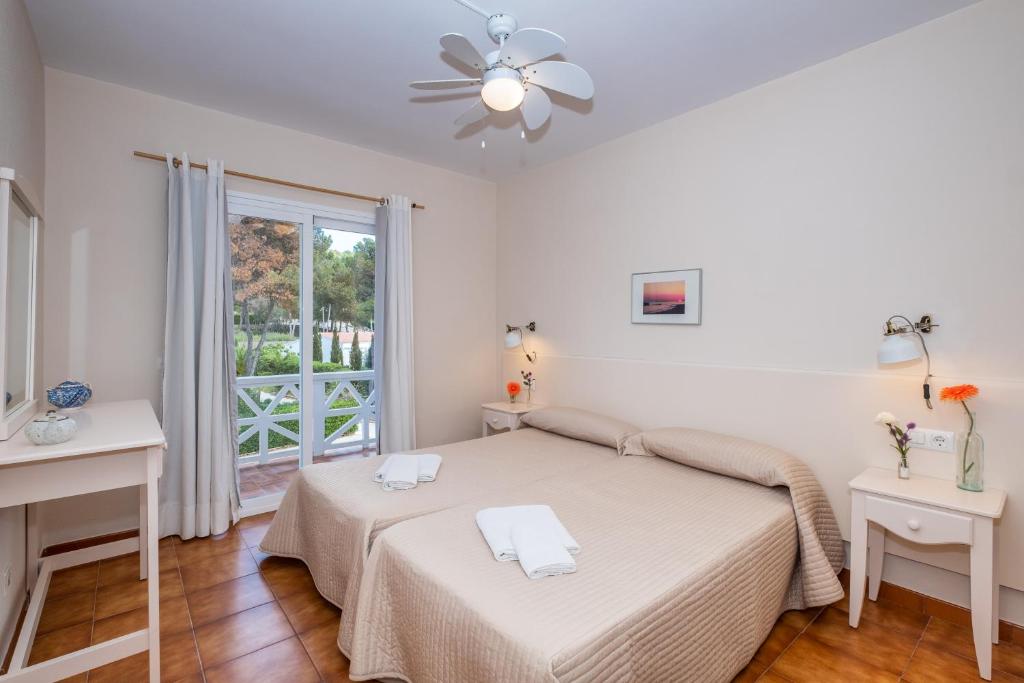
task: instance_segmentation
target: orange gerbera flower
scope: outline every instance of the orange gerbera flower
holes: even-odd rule
[[[521,386],[518,382],[510,381],[506,386],[506,391],[510,397],[514,397],[518,395],[521,391]]]
[[[941,390],[940,396],[941,400],[948,401],[964,401],[975,397],[979,394],[979,390],[975,385],[967,384],[946,387]]]

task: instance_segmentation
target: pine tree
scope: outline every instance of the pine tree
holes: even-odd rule
[[[316,362],[322,361],[323,355],[322,340],[318,324],[314,324],[313,335],[313,360]]]
[[[333,364],[339,364],[343,362],[342,357],[342,352],[337,329],[333,330],[330,354],[330,362]]]
[[[353,337],[352,346],[350,353],[349,366],[354,372],[362,369],[362,352],[359,346],[358,330],[356,330]]]
[[[368,351],[365,364],[367,369],[373,369],[374,365],[374,337],[371,337],[371,342]]]

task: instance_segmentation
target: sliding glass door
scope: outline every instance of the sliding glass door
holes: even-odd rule
[[[274,509],[298,469],[316,462],[361,456],[376,449],[376,418],[372,368],[374,240],[372,214],[342,211],[253,195],[228,192],[229,229],[232,265],[239,430],[237,456],[244,513]]]

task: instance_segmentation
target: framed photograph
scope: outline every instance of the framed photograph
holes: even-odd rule
[[[684,324],[699,325],[701,321],[701,303],[702,269],[689,269],[684,270],[638,273],[632,274],[632,323],[649,324]]]

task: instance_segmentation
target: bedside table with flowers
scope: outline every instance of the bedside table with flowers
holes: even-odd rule
[[[505,429],[512,431],[520,429],[522,416],[543,406],[537,404],[518,402],[495,402],[482,404],[482,436],[486,437],[492,434]]]

